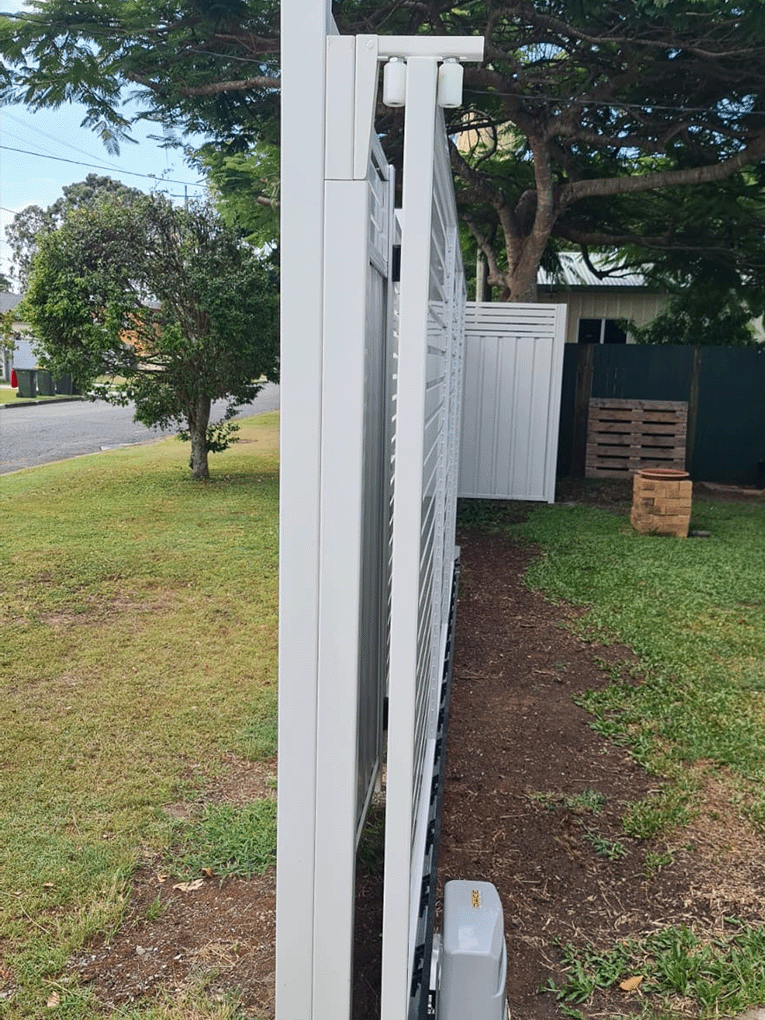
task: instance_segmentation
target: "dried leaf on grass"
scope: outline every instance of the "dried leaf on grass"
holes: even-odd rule
[[[621,982],[619,986],[623,991],[628,992],[636,990],[639,987],[643,980],[643,976],[633,976]]]
[[[176,883],[172,886],[173,890],[178,890],[184,892],[191,892],[197,890],[202,887],[205,879],[201,878],[192,881]]]

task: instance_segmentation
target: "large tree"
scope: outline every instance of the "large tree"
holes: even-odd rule
[[[41,235],[59,229],[67,216],[76,209],[95,205],[101,199],[115,197],[130,201],[141,198],[144,193],[110,177],[91,173],[84,180],[63,187],[61,196],[51,205],[44,209],[38,205],[30,205],[19,211],[4,231],[14,258],[14,273],[23,291],[26,286],[30,265]]]
[[[452,150],[462,212],[476,244],[488,262],[490,281],[506,299],[534,299],[538,265],[556,246],[619,247],[630,244],[644,262],[665,251],[696,253],[720,243],[684,214],[676,195],[738,177],[745,167],[756,179],[765,151],[765,5],[724,0],[471,0],[456,6],[448,0],[370,2],[345,0],[334,7],[343,32],[482,34],[487,39],[484,65],[465,67],[466,107],[449,125],[466,140]],[[158,6],[150,0],[33,0],[34,13],[0,23],[0,51],[6,63],[0,74],[0,100],[22,101],[34,108],[77,97],[88,105],[88,122],[111,143],[128,129],[118,103],[126,85],[141,91],[147,115],[168,125],[207,131],[227,158],[260,142],[274,143],[278,89],[276,0],[178,0]],[[399,121],[388,113],[380,125],[394,150]],[[762,225],[761,199],[752,193],[750,205],[734,223],[750,222],[752,204]],[[248,174],[253,198],[272,201],[273,186],[257,191],[257,175]],[[731,252],[738,244],[734,235],[723,246]]]
[[[631,323],[630,332],[635,342],[650,344],[676,344],[730,346],[753,346],[761,344],[761,338],[757,333],[752,321],[752,312],[747,303],[736,291],[717,287],[705,291],[698,287],[693,287],[670,297],[664,310],[651,322],[641,327]]]
[[[158,196],[147,196],[133,202],[116,197],[72,211],[59,229],[43,234],[32,263],[24,310],[43,352],[41,362],[58,374],[69,374],[113,403],[135,402],[136,418],[148,426],[178,426],[191,444],[190,469],[197,480],[209,477],[208,452],[224,449],[230,440],[231,419],[237,408],[253,399],[265,380],[278,379],[278,301],[275,274],[270,264],[223,223],[208,206],[179,209]],[[211,402],[223,398],[228,402],[223,421],[210,425]],[[109,384],[95,382],[105,376],[114,378]]]
[[[220,146],[208,144],[199,149],[190,159],[205,174],[217,207],[224,220],[254,244],[273,248],[278,245],[279,219],[280,155],[278,144],[261,141],[250,151],[237,151],[236,145]]]
[[[452,120],[452,129],[464,132],[452,149],[452,162],[459,184],[461,209],[475,242],[489,264],[489,281],[511,300],[535,299],[538,265],[557,246],[612,248],[632,245],[632,254],[648,262],[670,250],[694,258],[703,250],[736,252],[736,225],[758,221],[760,254],[765,217],[760,166],[765,152],[765,5],[724,0],[535,0],[478,0],[456,6],[440,0],[426,4],[384,4],[377,7],[351,0],[340,7],[343,26],[402,31],[429,30],[445,34],[483,34],[487,40],[484,66],[465,66],[466,109]],[[705,216],[689,217],[686,195],[703,187],[707,198],[721,182],[740,177],[743,168],[751,168],[745,207],[729,201],[728,236],[721,239],[719,230],[705,231]]]

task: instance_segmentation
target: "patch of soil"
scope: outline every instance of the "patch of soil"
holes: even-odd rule
[[[632,477],[621,479],[589,479],[576,477],[559,479],[556,484],[556,503],[566,505],[590,505],[620,513],[624,512],[628,514],[632,504],[633,482]]]
[[[114,935],[98,941],[70,963],[70,976],[76,975],[80,983],[91,986],[103,1006],[111,1009],[150,998],[168,996],[176,1000],[193,999],[195,991],[203,987],[214,1000],[236,994],[247,1007],[247,1016],[272,1016],[275,985],[274,958],[275,901],[273,873],[248,879],[205,880],[199,888],[183,889],[184,883],[176,883],[148,864],[135,875],[128,919]]]
[[[706,499],[725,502],[752,502],[765,499],[765,489],[752,486],[742,486],[703,482],[696,482],[694,486],[694,494],[701,496]]]
[[[620,821],[629,803],[661,788],[661,781],[638,767],[625,751],[596,734],[575,698],[610,681],[602,665],[631,663],[628,649],[589,645],[568,629],[575,612],[525,588],[523,577],[534,552],[499,534],[473,529],[461,532],[462,566],[439,879],[466,878],[494,882],[503,901],[508,949],[507,991],[512,1018],[545,1020],[560,1016],[552,995],[539,993],[542,984],[562,977],[556,940],[581,943],[589,939],[606,948],[622,937],[672,923],[696,924],[710,931],[722,925],[724,916],[761,920],[765,871],[761,843],[743,818],[734,813],[714,775],[706,779],[706,809],[669,844],[639,841],[625,836]],[[205,880],[199,888],[184,892],[149,863],[136,874],[126,921],[117,933],[90,946],[70,967],[108,1009],[164,994],[180,998],[201,984],[213,995],[237,994],[245,1017],[272,1018],[274,983],[274,874],[251,879]],[[379,1015],[381,873],[360,871],[357,893],[355,1019],[372,1020]],[[213,798],[234,800],[269,787],[264,770],[233,758]],[[618,513],[629,507],[629,492],[603,485],[561,497],[595,503]],[[634,994],[614,990],[584,1009],[587,1015],[630,1012]],[[649,851],[668,862],[652,877],[645,858]],[[602,802],[602,810],[588,809],[592,790]]]
[[[590,716],[576,704],[577,695],[610,682],[600,664],[630,664],[629,649],[586,644],[567,627],[576,614],[568,607],[551,605],[541,594],[525,589],[522,580],[533,552],[497,534],[473,531],[458,536],[463,554],[439,879],[470,878],[495,883],[504,906],[508,953],[507,992],[511,1017],[539,1020],[560,1016],[553,996],[539,994],[543,984],[563,978],[556,940],[581,944],[589,940],[606,949],[627,935],[647,933],[663,925],[685,924],[720,930],[726,915],[761,921],[765,865],[760,842],[746,821],[732,810],[715,778],[705,778],[702,815],[667,843],[634,839],[625,835],[620,822],[629,804],[661,788],[661,780],[645,772],[625,751],[599,736],[589,725]],[[597,1007],[620,1015],[630,1010],[630,995],[618,990],[601,996]],[[587,809],[585,791],[595,791],[603,800],[602,810]],[[667,864],[653,876],[646,854],[665,856]]]

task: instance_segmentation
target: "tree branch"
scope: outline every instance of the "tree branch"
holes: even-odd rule
[[[459,151],[454,143],[449,141],[450,160],[453,171],[462,178],[476,197],[488,203],[495,208],[504,203],[504,197],[499,189],[490,185],[484,176],[470,166]]]
[[[242,45],[250,54],[265,55],[276,55],[280,53],[280,42],[278,38],[261,37],[245,32],[227,34],[218,32],[212,37],[214,42],[222,42],[228,44]]]
[[[742,47],[731,49],[708,49],[700,45],[687,42],[677,35],[669,39],[656,39],[623,35],[612,32],[597,34],[588,33],[560,19],[547,16],[526,4],[505,4],[500,8],[508,18],[517,19],[519,12],[516,7],[520,6],[522,15],[530,23],[554,33],[564,38],[574,38],[593,46],[623,46],[633,48],[658,49],[666,51],[680,50],[704,60],[747,59],[760,59],[765,50],[762,46]]]
[[[260,76],[251,78],[225,82],[218,82],[197,86],[181,86],[177,90],[181,95],[190,96],[214,95],[223,93],[239,91],[246,91],[254,88],[279,89],[281,85],[281,78]],[[125,75],[128,79],[149,89],[158,92],[163,91],[164,84],[147,79],[133,72],[129,72]]]
[[[631,194],[662,188],[715,182],[722,180],[741,169],[762,159],[765,154],[765,134],[756,138],[737,154],[719,163],[679,170],[657,171],[650,173],[625,177],[586,179],[563,185],[558,191],[558,208],[560,212],[569,205],[584,198]]]
[[[553,229],[553,235],[584,247],[607,247],[616,248],[630,244],[634,244],[649,248],[665,248],[674,247],[667,235],[613,234],[604,232],[580,230],[557,222]]]
[[[469,216],[465,216],[464,221],[482,253],[486,259],[489,272],[487,282],[493,286],[505,286],[505,281],[499,268],[494,250],[490,241],[482,231],[480,231],[475,223]]]

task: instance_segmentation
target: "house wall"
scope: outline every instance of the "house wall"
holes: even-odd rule
[[[613,288],[591,289],[586,291],[566,290],[551,291],[540,288],[538,302],[550,304],[565,304],[567,308],[566,343],[577,343],[579,319],[584,318],[611,319],[625,319],[633,321],[638,325],[643,325],[653,320],[663,309],[667,299],[665,295],[627,288]]]
[[[11,361],[12,367],[19,368],[35,368],[38,363],[38,354],[32,342],[24,338],[16,340],[16,347],[11,353]]]

